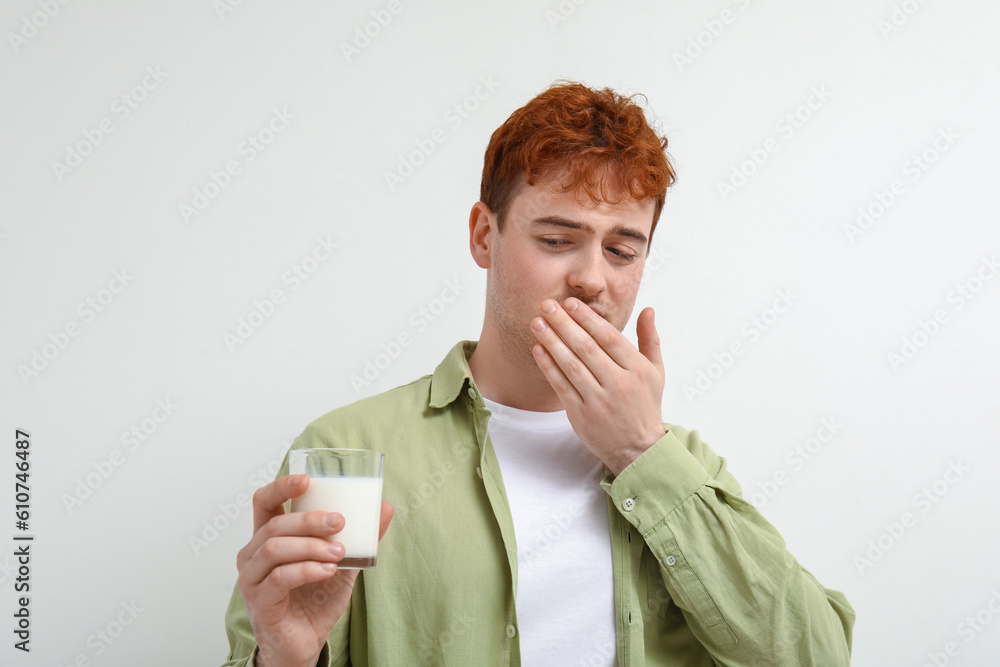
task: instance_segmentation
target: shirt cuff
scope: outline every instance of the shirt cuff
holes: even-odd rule
[[[328,639],[323,648],[317,662],[317,667],[331,667],[331,659],[330,657],[332,653],[330,646],[329,639]]]
[[[669,429],[665,435],[617,476],[609,475],[600,485],[608,492],[620,514],[644,535],[711,479],[710,475],[702,465]]]
[[[327,640],[317,662],[317,667],[331,667],[330,657],[331,653],[329,640]],[[258,645],[255,645],[244,667],[255,667],[255,663],[258,652]]]

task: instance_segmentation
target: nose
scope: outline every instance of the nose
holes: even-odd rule
[[[602,248],[598,247],[593,250],[588,250],[577,254],[567,279],[570,287],[585,301],[603,292],[607,285],[607,277],[605,273],[607,267]]]

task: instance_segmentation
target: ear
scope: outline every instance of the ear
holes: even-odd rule
[[[470,247],[471,254],[479,267],[488,269],[491,265],[491,258],[490,253],[496,232],[496,217],[486,204],[480,201],[474,204],[471,210],[469,219]]]

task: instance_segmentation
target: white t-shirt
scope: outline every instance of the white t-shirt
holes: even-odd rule
[[[512,408],[484,399],[492,415],[487,429],[498,460],[511,510],[518,549],[518,579],[516,600],[522,664],[526,667],[557,665],[571,667],[610,667],[616,664],[613,569],[606,492],[598,485],[604,474],[604,464],[584,446],[574,432],[565,412],[533,412]]]

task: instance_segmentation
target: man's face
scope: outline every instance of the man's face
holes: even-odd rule
[[[502,233],[493,232],[487,290],[487,309],[507,353],[532,360],[531,350],[537,341],[529,329],[531,320],[540,315],[540,305],[547,298],[562,304],[570,296],[580,299],[621,331],[629,320],[641,280],[654,209],[653,199],[638,201],[626,198],[617,204],[602,203],[594,204],[584,192],[556,192],[550,188],[555,178],[532,186],[526,184],[510,204]]]

